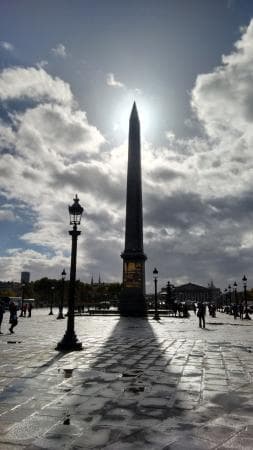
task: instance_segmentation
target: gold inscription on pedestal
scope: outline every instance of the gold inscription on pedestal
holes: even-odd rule
[[[136,288],[141,288],[142,286],[142,264],[138,262],[132,262],[128,261],[124,263],[124,285],[125,287]]]

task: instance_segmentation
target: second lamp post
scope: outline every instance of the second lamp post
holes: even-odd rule
[[[248,311],[247,298],[247,277],[244,275],[242,279],[244,288],[244,294],[245,310],[245,315],[244,319],[249,320],[251,320],[251,316],[250,318]]]
[[[160,318],[158,310],[158,306],[157,291],[157,285],[158,275],[158,271],[155,267],[153,271],[153,276],[155,288],[155,309],[154,320],[160,320]]]
[[[61,296],[59,306],[59,312],[57,318],[58,319],[64,319],[63,311],[64,297],[64,293],[65,289],[64,289],[66,273],[65,269],[64,268],[61,274],[62,278],[62,283]]]
[[[21,305],[20,317],[23,317],[24,315],[24,297],[25,283],[23,283],[21,284],[22,290]]]

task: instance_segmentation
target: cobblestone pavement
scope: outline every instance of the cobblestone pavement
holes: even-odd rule
[[[63,335],[66,327],[66,320],[56,320],[56,316],[48,316],[47,310],[34,310],[32,318],[21,318],[13,336],[8,333],[8,315],[6,312],[0,339],[0,450],[80,449],[134,450],[145,449],[181,450],[186,449],[253,449],[253,343],[252,339],[253,321],[242,321],[218,312],[216,318],[207,317],[206,329],[198,329],[198,321],[193,312],[189,319],[163,317],[159,323],[152,320],[121,318],[114,316],[85,316],[76,318],[76,329],[78,337],[83,343],[84,351],[65,354],[57,353],[54,348]]]

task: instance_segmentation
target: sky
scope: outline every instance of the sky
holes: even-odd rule
[[[21,271],[30,271],[32,281],[42,277],[59,278],[64,267],[69,277],[71,243],[68,208],[77,193],[84,210],[78,242],[77,277],[85,283],[100,276],[103,282],[122,282],[122,262],[120,255],[124,247],[128,123],[133,101],[137,104],[141,124],[144,228],[144,249],[148,259],[146,265],[147,293],[153,290],[152,272],[155,266],[159,271],[159,289],[169,280],[175,285],[191,282],[207,286],[211,281],[222,290],[235,280],[242,289],[242,277],[246,273],[249,287],[253,287],[253,89],[253,2],[248,0],[84,0],[0,0],[0,11],[0,280],[19,281]]]

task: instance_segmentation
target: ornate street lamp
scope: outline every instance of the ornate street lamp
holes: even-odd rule
[[[155,267],[153,271],[153,276],[155,288],[155,309],[154,320],[160,320],[159,313],[158,314],[158,309],[157,292],[157,285],[158,275],[158,271]]]
[[[64,289],[66,273],[65,269],[64,268],[61,274],[62,278],[62,284],[61,297],[59,305],[59,312],[57,318],[58,319],[64,319],[63,311],[64,293]]]
[[[23,317],[24,316],[23,309],[24,299],[25,283],[22,283],[21,285],[22,289],[21,298],[21,306],[20,317]]]
[[[242,279],[244,288],[244,294],[245,310],[245,315],[244,319],[249,320],[251,320],[251,318],[248,313],[247,296],[247,279],[245,275],[244,275]]]
[[[74,329],[74,321],[75,299],[76,272],[77,239],[81,232],[82,231],[77,230],[77,225],[80,225],[83,209],[79,203],[78,195],[75,196],[73,205],[69,206],[70,224],[74,228],[68,232],[72,237],[71,261],[70,274],[69,288],[68,297],[68,305],[67,328],[65,334],[62,339],[57,345],[56,350],[63,351],[67,351],[82,350],[82,343],[78,341]]]
[[[171,306],[171,300],[172,302],[171,295],[172,286],[169,280],[166,287],[166,309],[169,309]]]
[[[231,286],[229,283],[228,287],[229,295],[229,299],[230,311],[230,315],[231,313],[231,309],[232,297]]]
[[[238,315],[238,304],[237,289],[237,282],[235,281],[233,285],[234,287],[234,294],[235,302],[234,313],[234,317],[235,319]]]
[[[228,291],[226,287],[224,290],[224,297],[225,303],[224,301],[225,305],[226,307],[228,302],[227,299],[227,291]],[[227,308],[226,311],[227,313]]]
[[[53,315],[53,306],[54,298],[55,286],[51,286],[51,297],[50,306],[50,310],[49,315]]]

